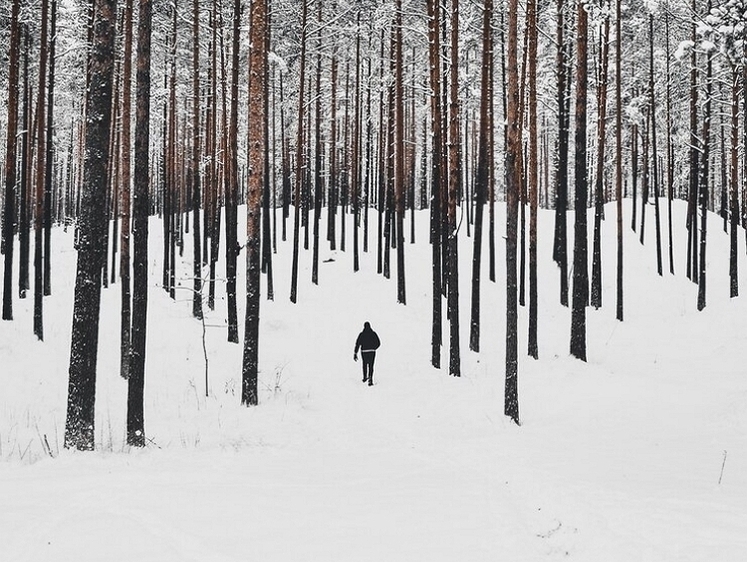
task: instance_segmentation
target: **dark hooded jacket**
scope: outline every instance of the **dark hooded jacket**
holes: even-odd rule
[[[368,322],[365,322],[363,331],[359,335],[356,341],[355,350],[356,354],[360,348],[362,353],[376,351],[380,346],[380,341],[378,335],[373,330]]]

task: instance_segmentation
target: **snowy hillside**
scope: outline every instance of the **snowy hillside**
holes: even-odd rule
[[[715,216],[709,223],[708,307],[696,312],[696,287],[684,277],[684,208],[676,205],[676,276],[656,274],[652,212],[645,247],[625,228],[625,322],[614,320],[615,220],[604,223],[604,307],[588,311],[588,364],[569,358],[570,311],[558,304],[558,272],[551,259],[552,212],[540,214],[539,361],[526,358],[526,310],[520,310],[519,428],[503,416],[505,301],[503,239],[497,238],[498,284],[483,280],[482,353],[468,352],[471,240],[461,231],[462,378],[456,379],[430,366],[431,275],[426,212],[418,214],[418,244],[407,246],[407,306],[396,304],[396,282],[377,275],[375,250],[362,258],[361,272],[352,273],[352,252],[331,252],[323,245],[319,287],[311,286],[310,252],[302,252],[298,305],[289,303],[291,241],[281,242],[275,258],[275,302],[262,301],[260,347],[260,407],[248,409],[239,406],[241,347],[226,343],[224,299],[206,316],[207,386],[201,323],[191,318],[191,295],[185,287],[175,304],[160,288],[160,228],[152,227],[145,419],[148,448],[129,451],[125,443],[126,383],[119,377],[119,286],[104,290],[97,402],[97,453],[62,451],[65,414],[75,260],[71,232],[54,231],[53,296],[45,300],[45,343],[38,343],[32,333],[31,299],[15,302],[15,321],[0,324],[0,561],[304,561],[355,562],[575,560],[579,561],[736,562],[747,560],[747,299],[728,299],[728,240]],[[361,384],[360,363],[353,363],[353,345],[364,321],[369,321],[382,338],[373,388]],[[180,268],[187,288],[192,255],[188,240]],[[740,236],[741,292],[747,291],[743,232]],[[499,206],[496,232],[502,233],[506,219]]]

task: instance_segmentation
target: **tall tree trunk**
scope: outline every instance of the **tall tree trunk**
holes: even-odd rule
[[[590,304],[598,309],[602,306],[602,262],[601,239],[601,223],[604,217],[604,174],[606,135],[607,86],[609,43],[609,17],[604,20],[602,35],[600,39],[601,45],[599,71],[599,82],[597,90],[598,121],[597,134],[597,165],[595,181],[595,210],[593,248],[591,290]]]
[[[705,94],[702,140],[702,164],[699,169],[700,175],[699,181],[700,187],[699,193],[700,199],[701,223],[700,227],[698,277],[698,288],[697,307],[699,311],[704,309],[706,305],[706,254],[707,220],[709,196],[710,150],[711,116],[711,100],[713,85],[712,75],[713,57],[711,53],[707,53],[705,84],[706,89]]]
[[[404,167],[406,156],[404,137],[404,131],[405,121],[404,116],[405,106],[403,90],[403,64],[402,44],[403,40],[402,27],[402,0],[396,0],[395,43],[394,61],[395,65],[395,77],[394,81],[395,107],[394,187],[396,211],[397,268],[397,302],[406,305],[404,216],[405,210],[405,174]],[[458,365],[453,373],[458,376],[459,372]],[[454,11],[454,22],[459,21]],[[353,146],[358,145],[356,139]]]
[[[518,49],[518,0],[508,0],[507,9],[508,21],[507,62],[507,128],[505,166],[505,174],[507,203],[506,236],[506,286],[507,294],[506,317],[506,345],[504,413],[519,425],[518,380],[518,306],[517,283],[517,239],[518,211],[522,170],[522,152],[521,131],[519,121],[519,86],[517,53]]]
[[[317,46],[315,88],[315,108],[314,131],[315,146],[314,151],[314,210],[312,276],[312,283],[318,285],[319,258],[320,248],[319,232],[320,228],[322,195],[322,154],[321,121],[322,117],[321,102],[322,36],[323,1],[319,0],[317,7],[317,23],[319,27],[317,34]]]
[[[739,136],[739,97],[740,75],[738,67],[734,66],[732,70],[731,107],[731,136],[730,159],[730,263],[729,271],[730,275],[730,298],[737,297],[739,293],[738,282],[738,269],[737,236],[739,221],[738,162]]]
[[[48,0],[42,0],[41,13],[41,36],[38,89],[37,93],[36,130],[37,147],[36,152],[34,230],[35,234],[34,255],[34,313],[33,317],[34,333],[39,340],[43,340],[43,260],[44,193],[47,149],[46,144],[48,140],[46,134],[46,101],[45,97],[46,87],[48,52]]]
[[[238,331],[236,282],[237,262],[239,251],[237,217],[238,193],[238,148],[235,140],[238,136],[239,54],[241,14],[241,0],[234,0],[232,17],[231,86],[231,94],[229,128],[229,136],[231,140],[228,144],[229,155],[228,178],[226,193],[226,222],[225,226],[226,250],[227,299],[228,303],[228,341],[232,343],[238,343],[239,339]]]
[[[492,89],[491,84],[493,56],[492,27],[493,5],[492,0],[485,0],[483,4],[483,34],[480,111],[479,140],[477,166],[475,178],[475,202],[476,206],[473,254],[471,318],[470,327],[470,349],[476,352],[480,351],[480,292],[483,215],[490,174],[489,169],[491,162],[489,155],[490,142],[489,137],[493,135],[490,126],[490,114],[492,107]]]
[[[574,247],[572,314],[570,352],[576,358],[586,361],[586,307],[588,303],[588,269],[587,198],[588,184],[586,163],[587,153],[586,123],[587,119],[587,61],[588,19],[583,0],[578,0],[577,31],[577,79],[576,83],[575,134],[576,157],[575,155]]]
[[[134,212],[133,235],[134,240],[133,279],[132,348],[130,375],[128,382],[127,438],[128,445],[141,447],[145,445],[144,412],[144,396],[148,287],[148,229],[150,173],[149,164],[150,118],[150,95],[151,31],[152,9],[151,0],[139,0],[139,14],[137,52],[135,154],[133,208]]]
[[[666,53],[666,111],[667,133],[667,193],[668,215],[668,249],[670,274],[674,275],[673,238],[672,206],[674,178],[674,156],[672,142],[671,96],[670,45],[670,40],[669,21],[670,15],[668,11],[665,13]]]
[[[57,4],[56,0],[51,2],[49,53],[49,75],[47,93],[47,113],[46,134],[47,138],[46,151],[44,197],[44,209],[43,290],[44,296],[51,296],[51,241],[53,197],[52,189],[53,185],[54,163],[54,146],[53,142],[54,120],[54,104],[55,74]]]
[[[19,215],[19,299],[25,299],[29,286],[30,225],[29,193],[31,182],[31,167],[29,161],[32,153],[31,146],[33,135],[29,132],[32,125],[29,79],[29,56],[31,48],[28,28],[24,24],[24,55],[23,116],[21,140],[22,144],[20,171],[21,175]]]
[[[451,68],[449,100],[449,148],[448,152],[449,170],[448,197],[448,297],[447,312],[450,323],[450,350],[449,373],[454,376],[461,376],[460,362],[459,305],[458,276],[458,233],[456,212],[459,187],[459,159],[460,143],[458,83],[458,76],[459,54],[458,48],[459,30],[459,0],[451,0]]]
[[[564,306],[568,306],[568,276],[567,231],[568,183],[568,155],[569,151],[570,97],[568,93],[568,88],[571,81],[568,76],[569,58],[566,45],[565,34],[565,12],[567,8],[566,0],[558,0],[557,45],[557,77],[558,153],[556,164],[555,225],[555,233],[553,253],[553,257],[559,267],[560,281],[560,303]]]
[[[16,182],[18,116],[20,28],[19,23],[20,0],[13,0],[11,16],[10,45],[8,76],[8,122],[6,142],[5,165],[5,196],[3,214],[3,240],[5,240],[2,320],[13,320],[12,278],[14,247],[14,233],[16,202],[15,188]]]
[[[615,117],[616,123],[616,159],[615,166],[617,233],[617,265],[616,288],[616,319],[623,322],[624,314],[623,269],[624,265],[623,258],[623,205],[622,172],[622,82],[621,61],[622,57],[621,6],[622,0],[616,0],[615,8],[616,14],[615,24],[616,28],[615,78],[616,100],[616,113]]]
[[[261,196],[264,185],[265,163],[264,153],[265,143],[266,98],[267,56],[265,39],[267,32],[267,0],[252,0],[250,34],[250,39],[253,46],[250,53],[249,70],[250,97],[255,103],[250,104],[249,115],[249,159],[248,166],[249,176],[247,210],[247,297],[245,333],[242,367],[242,404],[248,406],[258,404],[257,382],[258,378],[260,294],[260,236]],[[302,18],[305,30],[306,4],[305,0]]]
[[[302,0],[301,32],[301,50],[299,62],[300,67],[299,78],[299,93],[298,108],[296,156],[295,194],[294,199],[295,208],[294,223],[294,244],[292,262],[291,284],[290,299],[293,304],[297,302],[298,267],[299,263],[299,246],[301,203],[301,191],[305,166],[303,155],[304,131],[304,107],[305,97],[304,92],[305,82],[307,9],[307,0]],[[266,0],[254,0],[262,3]]]
[[[131,139],[132,77],[133,11],[133,0],[125,0],[123,39],[124,44],[123,67],[121,151],[121,207],[122,211],[120,251],[121,299],[120,360],[120,372],[122,377],[128,378],[130,370],[131,350],[131,327],[132,321],[130,243],[132,163],[131,165],[132,143]]]
[[[200,167],[201,162],[200,139],[200,85],[199,24],[200,7],[199,0],[193,0],[192,11],[193,22],[192,85],[192,153],[190,167],[192,194],[193,228],[193,300],[192,313],[195,318],[203,319],[202,290],[202,278],[201,225],[200,215],[201,203]]]
[[[440,368],[441,361],[442,329],[442,311],[441,230],[442,221],[441,217],[442,165],[442,133],[441,99],[440,30],[440,8],[436,0],[427,0],[429,45],[431,125],[432,132],[431,183],[431,221],[430,234],[432,249],[432,264],[433,282],[432,303],[431,364],[436,368]]]
[[[527,41],[528,63],[528,81],[529,141],[528,184],[530,211],[529,252],[529,319],[528,342],[528,355],[538,360],[538,291],[537,268],[537,231],[538,209],[538,165],[537,110],[537,44],[538,40],[537,19],[537,0],[530,0],[527,7],[527,21],[528,36]]]
[[[650,70],[649,91],[651,103],[651,130],[652,158],[654,197],[655,219],[656,248],[657,264],[657,271],[660,277],[663,273],[661,241],[660,213],[659,196],[659,176],[657,144],[656,105],[656,100],[654,84],[654,76],[653,45],[654,41],[653,28],[653,14],[649,14],[649,21],[650,43]]]
[[[65,439],[65,447],[93,451],[95,433],[94,418],[102,263],[105,254],[101,243],[106,225],[104,220],[105,212],[110,133],[116,4],[116,0],[95,0],[95,15],[88,61],[88,73],[90,85],[86,93],[86,112],[84,176],[80,216],[80,231],[73,315]]]

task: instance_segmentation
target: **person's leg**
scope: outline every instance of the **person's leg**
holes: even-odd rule
[[[375,352],[370,354],[369,373],[368,379],[369,381],[369,385],[373,385],[374,361],[375,363]]]
[[[367,362],[364,354],[361,354],[361,363],[362,367],[363,379],[364,384],[367,380]]]

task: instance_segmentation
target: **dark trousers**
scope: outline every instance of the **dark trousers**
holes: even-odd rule
[[[376,353],[375,350],[371,352],[362,352],[361,354],[363,374],[363,382],[369,381],[369,384],[373,384],[373,379],[374,365]]]

